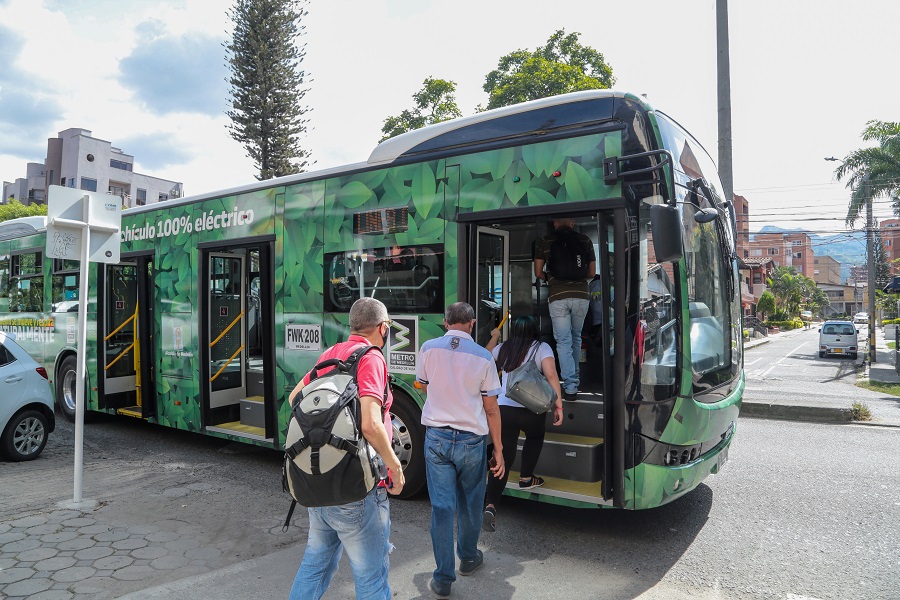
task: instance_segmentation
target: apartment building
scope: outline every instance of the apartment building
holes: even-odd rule
[[[830,306],[823,307],[824,312],[823,316],[827,318],[837,315],[842,315],[851,316],[858,312],[865,310],[867,295],[864,287],[855,285],[846,285],[823,283],[819,283],[818,287],[824,291],[830,302]]]
[[[893,261],[900,258],[900,219],[886,219],[880,222],[879,227],[881,237],[887,261],[891,266],[891,274],[896,275],[900,274],[900,268]]]
[[[842,285],[841,270],[841,263],[830,256],[816,256],[814,259],[814,270],[811,276],[814,281],[818,284]]]
[[[14,193],[8,194],[5,184],[3,202],[12,197],[25,204],[46,201],[46,191],[49,185],[58,185],[95,192],[103,191],[120,197],[125,208],[177,198],[184,196],[182,183],[134,172],[134,156],[127,154],[107,141],[92,137],[92,131],[79,128],[71,128],[58,133],[58,137],[48,139],[47,154],[43,165],[36,163],[28,163],[41,167],[42,177],[29,178],[26,186],[13,189]]]
[[[749,258],[750,243],[749,222],[749,202],[745,197],[735,194],[734,197],[734,204],[736,219],[736,228],[737,232],[736,247],[736,253],[739,258]]]
[[[804,233],[757,233],[749,243],[749,258],[759,258],[766,257],[771,258],[775,266],[782,266],[793,267],[799,272],[811,278],[814,272],[814,253],[810,237]]]
[[[26,176],[23,178],[19,178],[12,182],[3,182],[2,197],[2,202],[7,202],[10,198],[14,198],[23,204],[40,203],[45,202],[46,198],[45,188],[46,173],[44,164],[31,162],[26,164]]]

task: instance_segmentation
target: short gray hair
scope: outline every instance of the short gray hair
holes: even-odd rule
[[[445,319],[448,325],[468,323],[475,319],[475,312],[472,306],[465,302],[457,302],[448,306],[445,311]]]
[[[349,321],[351,332],[363,332],[368,331],[378,326],[382,323],[389,320],[389,315],[386,307],[381,301],[371,297],[362,297],[354,302],[349,313]]]

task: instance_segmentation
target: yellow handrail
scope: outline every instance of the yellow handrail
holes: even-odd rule
[[[210,383],[214,381],[230,363],[242,350],[244,347],[243,343],[234,354],[222,366],[210,380]]]
[[[103,369],[107,370],[110,368],[134,347],[135,343],[134,342],[130,345]]]
[[[132,316],[127,319],[118,327],[104,338],[104,341],[108,341],[111,337],[117,333],[130,322],[136,318],[136,312]]]
[[[242,312],[221,332],[217,338],[210,343],[209,347],[212,348],[217,342],[221,340],[221,338],[244,316],[244,311],[240,311]]]

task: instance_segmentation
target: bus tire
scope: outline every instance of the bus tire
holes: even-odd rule
[[[424,428],[421,424],[421,410],[415,402],[404,393],[394,389],[393,394],[393,403],[390,410],[393,428],[393,448],[401,462],[405,478],[405,483],[402,491],[397,497],[403,499],[412,497],[419,493],[425,486],[424,439]]]
[[[75,420],[76,384],[77,378],[77,360],[75,354],[71,354],[62,360],[56,374],[56,401],[60,412],[67,421],[74,422]]]

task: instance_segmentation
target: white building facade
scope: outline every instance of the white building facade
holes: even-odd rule
[[[4,182],[3,201],[13,198],[23,203],[46,202],[46,190],[50,184],[96,192],[106,192],[120,197],[124,208],[143,205],[184,196],[182,183],[133,172],[134,157],[113,146],[110,142],[92,137],[92,131],[79,128],[72,128],[59,132],[58,137],[48,139],[47,154],[44,163],[29,163],[27,179],[18,179],[12,185]]]

